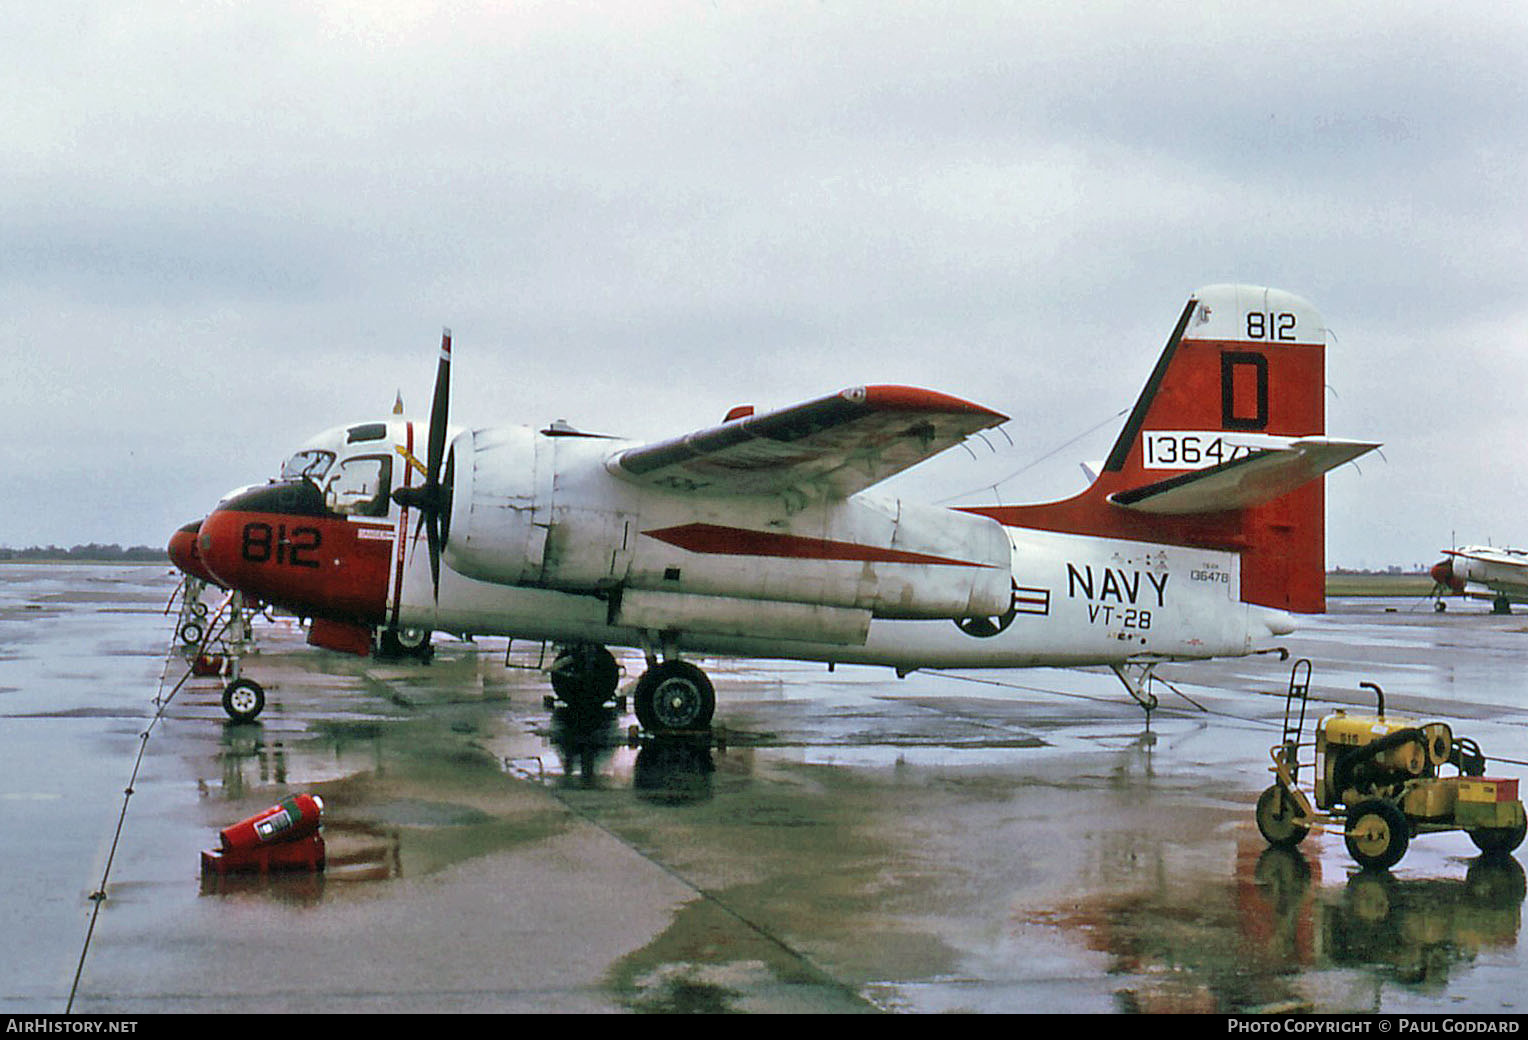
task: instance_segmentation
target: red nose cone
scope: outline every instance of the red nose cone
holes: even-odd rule
[[[1448,588],[1457,594],[1463,592],[1466,583],[1454,574],[1450,560],[1443,560],[1433,566],[1430,571],[1430,575],[1437,584]]]
[[[197,541],[202,562],[223,586],[257,600],[290,609],[299,615],[375,625],[385,619],[390,575],[401,562],[394,554],[394,526],[384,519],[365,520],[337,515],[325,510],[321,494],[305,480],[271,485],[229,498],[202,522]]]
[[[185,574],[209,583],[219,584],[201,560],[196,540],[201,526],[201,520],[184,525],[172,534],[168,546],[168,554],[173,564]]]

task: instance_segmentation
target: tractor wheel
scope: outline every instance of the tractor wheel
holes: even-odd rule
[[[1516,849],[1522,842],[1528,830],[1528,824],[1520,822],[1514,826],[1495,828],[1480,828],[1468,831],[1470,839],[1486,855],[1504,855]]]
[[[1345,840],[1351,856],[1364,869],[1387,870],[1403,857],[1409,844],[1410,828],[1404,813],[1392,802],[1380,799],[1374,799],[1358,803],[1348,812]]]
[[[1259,831],[1270,845],[1282,848],[1291,848],[1300,844],[1309,833],[1309,827],[1294,822],[1299,811],[1294,798],[1286,792],[1282,785],[1276,784],[1266,789],[1260,796],[1256,804],[1255,818]]]

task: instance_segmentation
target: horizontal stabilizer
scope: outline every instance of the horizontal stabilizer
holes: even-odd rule
[[[1111,494],[1107,499],[1114,505],[1141,512],[1165,515],[1183,515],[1244,509],[1267,503],[1380,446],[1376,443],[1342,440],[1320,437],[1293,438],[1286,446],[1268,448],[1221,464],[1185,473],[1162,481]]]

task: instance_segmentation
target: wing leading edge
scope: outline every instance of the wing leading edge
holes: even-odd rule
[[[1007,416],[963,400],[932,391],[900,386],[870,386],[851,389],[769,413],[735,419],[701,431],[621,452],[608,463],[611,471],[628,480],[681,493],[742,495],[797,492],[813,497],[848,497],[959,443],[971,435],[1007,421]]]

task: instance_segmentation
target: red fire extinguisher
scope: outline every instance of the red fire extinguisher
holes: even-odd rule
[[[322,800],[317,796],[304,793],[292,796],[265,810],[220,831],[221,847],[226,851],[246,850],[265,845],[296,840],[316,832],[320,825],[323,808]]]

